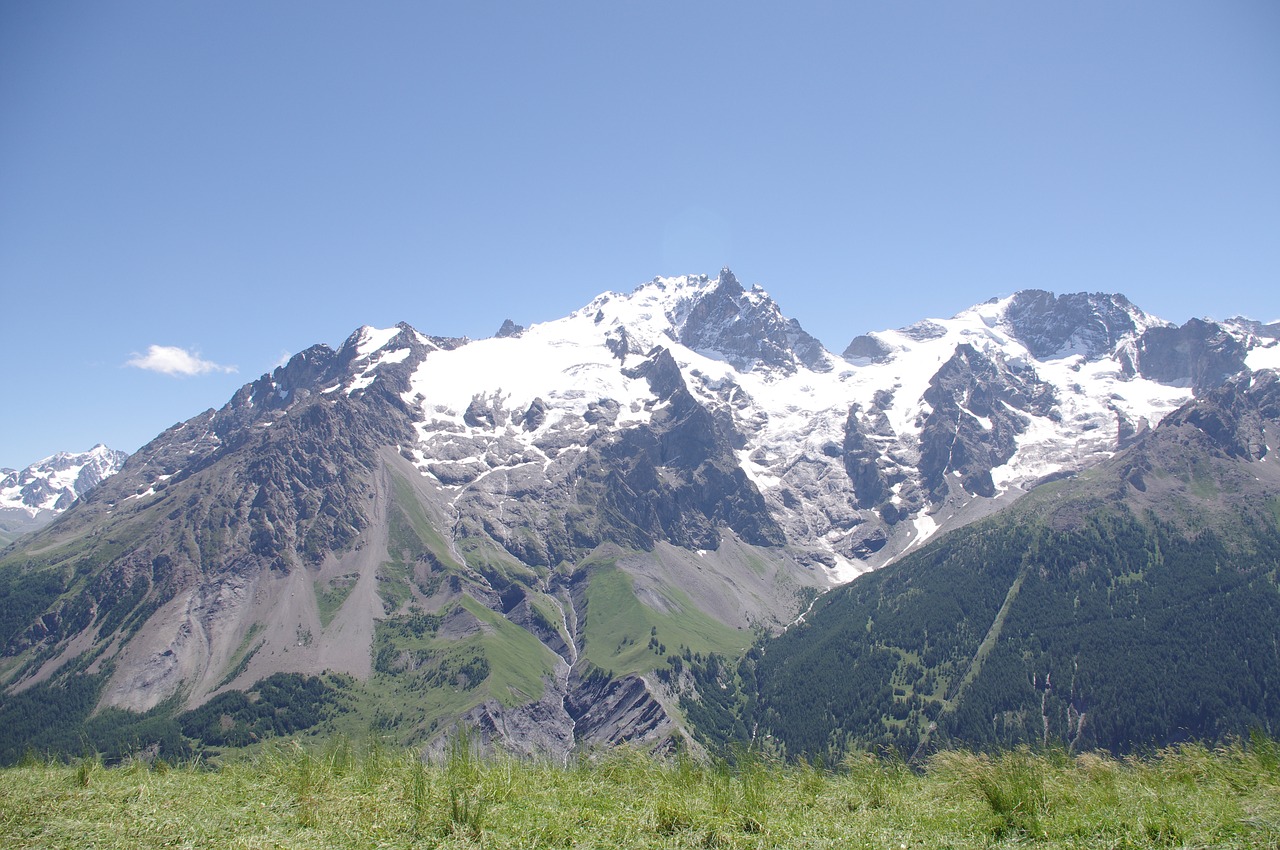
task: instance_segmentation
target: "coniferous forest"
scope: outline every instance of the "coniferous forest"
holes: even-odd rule
[[[1098,511],[1064,531],[1038,519],[994,519],[957,531],[931,547],[822,598],[802,624],[754,647],[734,670],[733,688],[721,687],[716,701],[686,705],[708,744],[767,736],[789,755],[838,760],[853,749],[889,747],[910,756],[947,746],[1003,748],[1024,744],[1065,746],[1075,750],[1146,751],[1188,740],[1222,740],[1280,727],[1280,594],[1277,590],[1280,538],[1273,527],[1245,520],[1230,540],[1208,529],[1191,536],[1162,522],[1115,509]],[[721,658],[698,668],[695,677],[726,682]]]

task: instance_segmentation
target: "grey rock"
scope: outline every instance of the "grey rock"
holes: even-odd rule
[[[1044,359],[1082,352],[1088,360],[1094,360],[1110,355],[1121,341],[1137,332],[1134,316],[1142,314],[1124,295],[1099,293],[1075,293],[1058,296],[1042,290],[1025,290],[1015,293],[1004,314],[1015,335],[1035,357]]]
[[[921,428],[919,474],[933,501],[941,501],[950,491],[946,476],[958,471],[962,488],[970,494],[988,497],[995,495],[990,471],[1010,459],[1017,447],[1015,437],[1026,429],[1028,421],[1024,413],[1051,415],[1055,402],[1052,387],[1040,380],[1031,367],[1018,367],[991,359],[967,344],[961,344],[933,378],[923,398],[932,407]]]
[[[725,356],[738,370],[747,370],[759,365],[793,371],[798,363],[822,372],[831,368],[825,357],[825,350],[819,341],[803,330],[795,320],[783,317],[776,304],[759,290],[748,295],[731,271],[724,269],[720,274],[716,287],[693,306],[680,329],[680,341],[692,349],[713,351]]]
[[[858,359],[866,359],[876,362],[880,362],[893,352],[887,345],[874,336],[865,334],[854,338],[845,349],[842,356],[847,360]]]
[[[1137,348],[1137,368],[1143,377],[1167,384],[1190,387],[1198,394],[1225,381],[1231,376],[1244,370],[1247,351],[1243,344],[1217,324],[1199,319],[1192,319],[1180,327],[1158,327],[1149,329],[1139,338]]]
[[[851,407],[846,421],[844,442],[842,448],[843,464],[852,482],[859,506],[870,507],[884,499],[886,488],[885,480],[879,468],[879,451],[875,443],[864,433],[860,420],[860,407],[856,404]]]
[[[520,337],[523,333],[526,327],[514,323],[510,318],[506,318],[495,335],[498,338]]]
[[[641,677],[631,674],[616,678],[598,672],[586,678],[570,677],[570,690],[565,707],[576,723],[575,732],[577,739],[584,744],[614,745],[661,736],[662,731],[673,727],[674,723],[660,703],[655,699]]]
[[[521,420],[522,426],[526,431],[533,431],[538,429],[545,421],[547,413],[547,407],[543,399],[536,396],[524,413]]]

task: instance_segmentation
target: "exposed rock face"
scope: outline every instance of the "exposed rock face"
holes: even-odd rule
[[[1217,385],[1245,368],[1246,346],[1217,324],[1194,318],[1179,328],[1159,327],[1149,329],[1138,341],[1138,370],[1143,376],[1162,383],[1190,387],[1198,393]]]
[[[850,409],[846,425],[842,449],[845,469],[852,483],[858,504],[864,506],[874,506],[883,501],[887,491],[886,478],[878,466],[879,450],[865,432],[859,416],[860,406],[855,404]]]
[[[1125,484],[1115,496],[1129,502],[1134,511],[1158,517],[1176,527],[1200,527],[1217,523],[1230,528],[1247,516],[1265,524],[1265,517],[1280,490],[1280,468],[1272,463],[1280,430],[1280,372],[1269,370],[1237,376],[1197,397],[1165,418],[1156,429],[1146,432],[1116,460],[1118,478]],[[1194,488],[1195,506],[1187,506],[1187,487]]]
[[[892,350],[881,341],[870,335],[861,335],[853,339],[846,348],[842,355],[846,360],[865,359],[873,361],[880,361],[890,355]]]
[[[564,758],[576,745],[573,719],[565,713],[559,691],[554,689],[554,683],[549,681],[543,699],[524,705],[509,707],[491,699],[471,709],[461,719],[462,724],[475,731],[486,745],[528,757],[540,757],[550,755]]]
[[[614,679],[603,674],[572,682],[574,692],[565,705],[576,724],[575,730],[579,740],[588,744],[612,745],[641,740],[655,741],[675,728],[675,724],[661,705],[653,696],[641,676],[629,675]]]
[[[747,294],[729,269],[723,269],[713,290],[696,302],[685,318],[679,336],[680,342],[693,349],[714,351],[723,355],[738,369],[747,369],[756,364],[793,371],[797,363],[821,371],[829,369],[822,344],[802,329],[796,320],[783,317],[774,302],[758,288]]]
[[[1203,433],[1212,443],[1214,450],[1228,457],[1248,461],[1261,460],[1269,454],[1266,429],[1268,422],[1280,421],[1280,376],[1274,371],[1263,371],[1254,376],[1237,376],[1223,384],[1206,391],[1198,402],[1175,411],[1163,423],[1170,431],[1186,424]]]
[[[1052,388],[1040,380],[1032,369],[1012,367],[983,355],[969,345],[961,345],[932,379],[923,399],[933,408],[925,419],[921,433],[921,454],[919,467],[922,480],[936,500],[948,493],[945,477],[949,472],[957,474],[965,491],[974,495],[989,497],[996,495],[990,470],[1007,462],[1015,453],[1017,436],[1025,431],[1030,420],[1027,415],[1052,416],[1055,400]]]
[[[1014,295],[1007,308],[1005,316],[1016,338],[1023,342],[1032,355],[1041,359],[1080,353],[1091,361],[1111,355],[1121,341],[1143,331],[1136,320],[1146,317],[1123,296],[1098,293],[1077,293],[1058,296],[1042,290],[1024,290]]]

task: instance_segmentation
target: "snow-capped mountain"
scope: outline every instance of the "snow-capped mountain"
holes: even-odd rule
[[[32,464],[21,471],[0,468],[0,533],[32,530],[49,521],[121,468],[128,455],[99,444],[86,452],[78,453],[61,452]]]
[[[744,289],[726,269],[718,275],[657,278],[626,294],[607,292],[568,317],[523,328],[508,319],[494,337],[475,341],[427,335],[409,326],[357,329],[337,350],[318,344],[237,392],[229,402],[160,434],[71,510],[0,562],[22,581],[64,558],[84,564],[66,584],[46,581],[23,594],[32,609],[0,636],[0,668],[10,688],[49,676],[92,646],[108,654],[102,700],[110,705],[147,710],[180,693],[190,707],[278,672],[334,671],[377,681],[392,705],[423,705],[398,731],[405,740],[425,740],[458,717],[514,748],[563,756],[577,745],[663,739],[680,726],[681,655],[745,651],[756,631],[776,631],[794,620],[815,593],[876,567],[1013,499],[1039,481],[1070,474],[1109,456],[1186,401],[1240,372],[1280,365],[1276,325],[1193,320],[1178,328],[1146,314],[1120,295],[1023,292],[943,318],[859,336],[837,357],[802,329],[759,287]],[[423,704],[440,687],[463,696]]]
[[[507,547],[540,523],[510,492],[526,493],[527,506],[542,506],[555,483],[572,477],[575,461],[561,450],[586,445],[602,427],[615,432],[652,420],[663,401],[648,376],[656,363],[673,364],[679,381],[723,430],[737,465],[760,493],[788,542],[830,567],[832,578],[846,578],[884,562],[945,527],[990,509],[994,497],[1017,493],[1043,479],[1080,469],[1108,455],[1191,397],[1197,385],[1216,382],[1276,353],[1274,340],[1238,324],[1221,326],[1195,320],[1179,329],[1142,312],[1121,295],[1026,292],[973,307],[951,318],[856,337],[840,358],[826,351],[758,287],[745,291],[727,269],[718,277],[658,278],[627,295],[606,293],[572,315],[509,335],[417,353],[431,342],[410,329],[361,329],[347,344],[354,370],[323,392],[353,393],[368,386],[383,369],[397,363],[409,385],[399,395],[415,412],[415,441],[404,447],[424,476],[451,492],[451,505],[462,514],[487,514],[488,531]]]
[[[1239,738],[1280,723],[1280,658],[1275,651],[1280,592],[1274,567],[1280,547],[1280,372],[1262,369],[1233,377],[1177,409],[1111,459],[1090,467],[1086,474],[1040,487],[987,522],[975,523],[821,598],[806,614],[803,625],[761,645],[741,661],[739,712],[698,713],[712,728],[709,738],[747,742],[770,736],[793,756],[837,758],[851,748],[891,747],[923,759],[940,747],[1007,748],[1056,744],[1069,752],[1104,748],[1113,753],[1145,752],[1194,740],[1208,743]],[[744,715],[760,720],[749,732],[732,721]]]

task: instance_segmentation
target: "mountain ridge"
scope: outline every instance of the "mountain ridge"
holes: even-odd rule
[[[1261,730],[1271,735],[1280,721],[1280,670],[1272,647],[1280,602],[1274,567],[1280,554],[1280,470],[1274,463],[1280,429],[1280,374],[1269,370],[1236,377],[1182,406],[1125,450],[1076,478],[1041,487],[1005,512],[964,528],[878,572],[825,596],[794,630],[757,646],[742,663],[740,701],[702,715],[704,736],[724,737],[755,724],[793,756],[837,758],[851,746],[891,746],[916,755],[947,744],[993,749],[1021,744],[1128,752],[1196,739],[1220,740]]]
[[[50,521],[120,468],[127,457],[127,453],[111,449],[102,444],[97,444],[86,452],[59,452],[29,465],[22,470],[0,469],[0,546],[20,535],[36,529]]]
[[[350,675],[364,722],[395,724],[404,740],[431,741],[460,717],[506,747],[562,757],[574,748],[636,739],[657,747],[683,726],[679,697],[690,681],[672,673],[675,658],[745,651],[755,636],[790,624],[816,594],[918,549],[934,537],[1001,509],[1044,479],[1071,475],[1113,455],[1190,399],[1213,391],[1222,373],[1280,364],[1274,328],[1238,321],[1170,326],[1141,312],[1122,296],[1025,292],[895,331],[874,332],[845,359],[826,351],[757,286],[746,290],[726,268],[716,277],[656,278],[628,294],[606,293],[562,319],[521,328],[510,322],[485,341],[428,336],[407,325],[357,328],[337,349],[316,345],[237,391],[227,403],[162,432],[70,511],[0,557],[0,576],[21,600],[0,630],[0,680],[14,696],[78,675],[99,677],[101,704],[147,712],[173,699],[190,708],[278,674]]]

